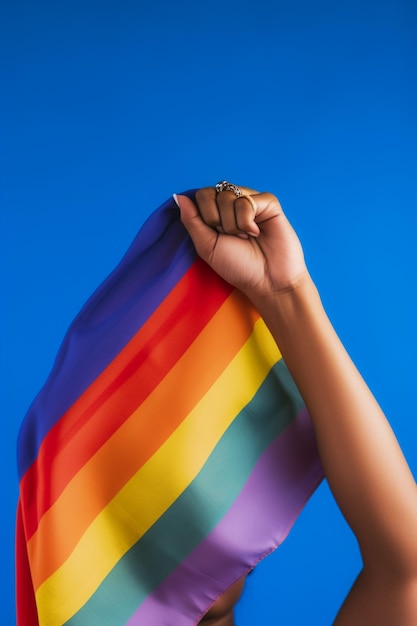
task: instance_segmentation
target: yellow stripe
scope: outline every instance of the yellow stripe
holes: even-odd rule
[[[209,389],[248,339],[259,316],[254,310],[248,308],[247,313],[236,318],[236,310],[247,307],[239,292],[233,291],[184,353],[154,389],[84,465],[80,468],[54,503],[42,516],[37,530],[28,542],[27,547],[34,591],[67,560],[86,529],[126,483],[157,450]],[[99,407],[100,419],[94,418],[97,428],[102,419],[107,423],[122,398],[117,394],[117,403],[113,396],[105,403]],[[150,364],[163,358],[163,346],[156,345],[150,356]],[[89,425],[86,434],[83,427],[76,436],[79,446],[83,446],[84,438],[93,436]],[[195,367],[202,354],[206,355],[203,370]],[[218,355],[213,348],[213,338],[223,349]],[[158,429],[154,429],[153,422],[157,415]]]
[[[203,466],[216,444],[235,417],[252,398],[272,366],[281,356],[263,321],[258,319],[251,336],[220,377],[171,436],[101,512],[87,530],[66,562],[38,588],[36,598],[41,626],[59,626],[77,612],[88,600],[117,562],[147,531],[189,485]],[[181,452],[187,450],[186,456]]]

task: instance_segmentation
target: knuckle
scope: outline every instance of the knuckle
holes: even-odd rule
[[[215,191],[211,188],[200,188],[195,192],[195,196],[197,204],[213,199],[213,191]]]
[[[278,199],[274,194],[267,192],[265,195],[265,196],[269,202],[269,203],[274,204],[276,204],[279,209],[281,209],[281,205]]]

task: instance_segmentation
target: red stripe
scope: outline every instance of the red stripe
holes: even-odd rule
[[[16,610],[17,626],[38,626],[38,618],[34,592],[27,553],[25,536],[23,526],[21,506],[19,501],[17,510],[16,531],[16,544],[15,548],[16,560]]]
[[[44,512],[50,508],[76,473],[145,399],[175,364],[232,291],[231,287],[219,279],[204,262],[197,260],[163,302],[122,351],[62,417],[44,439],[35,462],[26,473],[21,482],[21,489],[24,519],[27,539],[34,533]],[[162,356],[157,347],[163,345]]]

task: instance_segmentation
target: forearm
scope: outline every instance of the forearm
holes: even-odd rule
[[[307,274],[296,288],[257,303],[258,309],[268,325],[298,386],[313,420],[319,449],[326,476],[337,501],[348,522],[359,540],[364,559],[375,563],[380,559],[399,560],[398,566],[404,567],[404,555],[409,555],[405,560],[413,566],[416,557],[417,499],[415,483],[397,441],[379,406],[339,340],[324,310],[318,292]]]
[[[302,394],[313,421],[322,462],[330,485],[342,511],[358,539],[368,568],[383,566],[383,572],[403,571],[417,578],[417,497],[415,483],[396,440],[381,410],[341,344],[326,315],[315,287],[306,271],[301,245],[274,195],[244,188],[243,192],[251,198],[237,197],[230,191],[217,193],[214,188],[204,188],[196,193],[197,206],[188,198],[180,196],[181,219],[188,230],[201,257],[226,280],[249,296],[268,325]],[[293,281],[303,276],[295,287]]]

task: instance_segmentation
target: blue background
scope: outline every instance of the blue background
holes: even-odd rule
[[[303,242],[308,262],[332,320],[358,366],[386,412],[415,474],[417,469],[415,398],[416,381],[417,99],[417,4],[412,0],[352,0],[348,2],[243,0],[152,2],[80,0],[46,1],[3,0],[1,8],[1,344],[1,423],[2,506],[0,518],[2,543],[1,624],[13,625],[13,547],[16,498],[15,439],[25,411],[46,378],[66,328],[88,296],[116,264],[148,214],[174,192],[212,184],[223,178],[277,194]],[[238,610],[237,625],[328,626],[360,567],[356,544],[324,483],[305,509],[284,545],[251,576]]]

